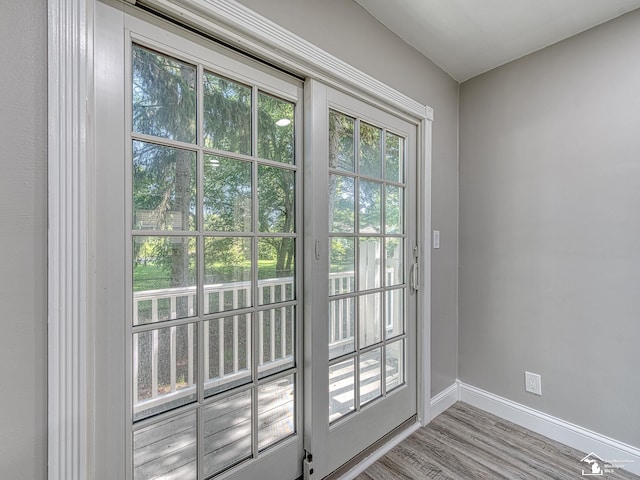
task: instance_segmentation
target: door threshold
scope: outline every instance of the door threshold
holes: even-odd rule
[[[414,415],[408,419],[367,448],[327,476],[322,480],[350,480],[361,473],[418,429],[422,426],[417,419],[417,415]]]

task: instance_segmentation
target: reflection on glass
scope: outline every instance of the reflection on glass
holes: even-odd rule
[[[386,345],[386,390],[389,392],[400,385],[404,384],[404,340],[400,340]]]
[[[335,237],[331,239],[330,247],[329,290],[329,296],[342,294],[351,292],[355,290],[355,247],[355,239],[346,237]]]
[[[385,185],[385,230],[387,234],[399,234],[403,233],[403,204],[404,188],[389,185]]]
[[[204,425],[204,440],[205,450],[204,454],[205,476],[213,475],[250,457],[252,452],[251,435],[251,390],[246,390],[210,404],[203,407]]]
[[[359,174],[379,178],[382,176],[382,150],[381,145],[382,133],[381,129],[365,123],[361,121],[360,126],[360,145]]]
[[[251,381],[251,314],[242,314],[205,321],[205,337],[204,341],[205,357],[205,396],[235,387]]]
[[[361,180],[359,191],[359,230],[363,233],[377,233],[381,232],[381,192],[382,186],[380,183]]]
[[[272,237],[268,238],[259,238],[258,243],[258,299],[259,305],[269,304],[293,300],[295,293],[295,239],[291,238]]]
[[[258,372],[260,378],[294,366],[294,342],[295,338],[294,317],[294,306],[288,306],[258,312]]]
[[[204,193],[203,197],[204,209],[204,231],[226,231],[247,232],[252,230],[252,187],[251,183],[252,171],[251,163],[212,155],[204,154]]]
[[[381,384],[381,349],[378,348],[360,355],[359,367],[360,373],[360,404],[361,406],[381,396],[382,395]]]
[[[329,168],[334,168],[353,172],[355,163],[354,160],[354,134],[355,120],[352,118],[332,110],[329,115]]]
[[[355,359],[352,358],[345,361],[334,364],[329,367],[329,419],[330,423],[335,421],[354,411],[355,407],[355,371],[354,367]]]
[[[359,296],[359,310],[358,314],[359,334],[359,347],[362,348],[378,343],[382,340],[382,326],[381,293],[371,294]]]
[[[193,324],[174,326],[133,334],[134,420],[135,421],[187,404],[196,400],[197,325]]]
[[[359,240],[359,252],[358,285],[360,291],[381,287],[381,239],[376,237],[361,237]]]
[[[208,72],[204,72],[203,93],[204,115],[204,125],[203,134],[205,147],[215,149],[249,155],[251,154],[251,101],[252,89],[248,87],[218,76]]]
[[[152,480],[170,477],[183,480],[196,480],[197,476],[197,418],[195,410],[147,426],[133,433],[133,480]]]
[[[133,325],[197,316],[197,300],[196,279],[197,275],[196,260],[196,241],[195,237],[163,236],[133,237]]]
[[[329,228],[331,232],[353,232],[355,219],[355,178],[330,174],[329,179]]]
[[[398,182],[404,182],[404,139],[396,135],[387,132],[385,154],[385,179],[389,181]]]
[[[205,314],[237,309],[251,306],[252,299],[251,294],[251,239],[239,237],[204,237],[204,273],[205,277],[204,294],[204,310]]]
[[[196,153],[191,151],[162,146],[133,140],[133,228],[149,230],[194,230],[196,222]]]
[[[295,231],[295,172],[271,166],[259,165],[258,170],[258,194],[259,214],[258,219],[260,232],[291,233]]]
[[[133,81],[132,98],[133,128],[135,132],[192,143],[196,142],[196,86],[197,76],[195,67],[137,45],[133,45]]]
[[[258,156],[261,158],[289,164],[293,164],[295,155],[294,132],[294,104],[261,92],[258,93]]]
[[[348,298],[343,298],[329,302],[329,358],[332,359],[354,351],[355,347],[355,304],[356,300],[353,296]]]
[[[296,432],[295,417],[295,375],[290,375],[271,382],[258,386],[258,449],[262,450],[275,443],[292,435]]]
[[[394,290],[386,291],[385,322],[385,326],[386,338],[391,338],[404,333],[404,289],[398,289]]]
[[[385,245],[386,266],[385,281],[385,286],[399,285],[404,283],[404,266],[403,243],[403,238],[385,238]]]

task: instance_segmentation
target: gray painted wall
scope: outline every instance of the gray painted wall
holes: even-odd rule
[[[239,0],[246,6],[330,53],[416,100],[434,108],[432,167],[432,228],[441,230],[441,249],[432,251],[432,355],[432,395],[437,394],[455,381],[457,374],[457,311],[458,191],[457,141],[458,123],[458,84],[431,61],[409,46],[370,15],[355,2],[339,0]]]
[[[25,0],[20,2],[4,2],[0,19],[0,45],[4,45],[2,57],[3,68],[0,74],[0,144],[2,148],[0,167],[0,248],[2,255],[0,281],[0,307],[2,328],[0,354],[0,376],[2,383],[0,398],[0,477],[8,479],[46,479],[47,378],[46,373],[47,329],[47,243],[46,116],[47,110],[46,83],[46,8],[42,0]]]
[[[460,90],[460,221],[459,372],[460,380],[640,448],[640,378],[638,374],[640,330],[640,132],[640,11],[636,11],[462,84]],[[524,392],[524,369],[542,374],[542,398]]]

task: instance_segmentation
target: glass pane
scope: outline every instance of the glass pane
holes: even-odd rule
[[[209,404],[203,408],[204,424],[204,462],[205,476],[213,475],[250,457],[252,452],[251,431],[251,389]]]
[[[385,323],[386,338],[391,338],[404,333],[404,289],[386,291]]]
[[[251,381],[251,314],[245,314],[220,318],[204,322],[205,334],[204,342],[205,396],[235,387]]]
[[[361,180],[359,192],[359,230],[363,233],[377,233],[381,232],[381,190],[382,186],[380,183]]]
[[[295,293],[295,239],[291,238],[269,237],[271,238],[259,238],[258,243],[258,299],[259,305],[269,304],[293,300]]]
[[[393,343],[387,344],[386,349],[386,390],[388,392],[401,385],[404,384],[404,339]]]
[[[192,411],[152,424],[133,433],[133,452],[134,480],[162,480],[170,478],[189,480],[197,479],[196,411]]]
[[[329,288],[329,296],[337,295],[351,292],[355,290],[355,238],[346,238],[336,237],[331,239],[330,249]]]
[[[252,168],[251,163],[212,155],[204,155],[204,230],[211,231],[225,231],[248,232],[252,230]]]
[[[355,308],[356,298],[350,297],[329,302],[329,358],[332,359],[354,351],[355,347],[354,336],[355,338]]]
[[[133,228],[151,230],[196,230],[196,153],[191,151],[162,146],[144,142],[133,141]]]
[[[403,212],[404,188],[395,186],[385,185],[385,230],[387,234],[399,234],[403,233]]]
[[[404,138],[398,136],[387,132],[385,154],[385,179],[389,181],[400,182],[404,182]]]
[[[258,169],[258,176],[259,232],[268,232],[291,233],[295,231],[295,172],[275,167],[260,165]]]
[[[296,430],[295,419],[295,375],[290,375],[258,387],[258,444],[259,450],[262,450],[270,445],[294,434]]]
[[[359,322],[359,347],[362,348],[378,343],[382,340],[382,336],[381,332],[382,328],[381,293],[359,296],[359,310],[358,314]]]
[[[329,120],[329,168],[334,168],[353,172],[355,167],[354,140],[355,120],[343,114],[331,110]]]
[[[386,238],[385,241],[386,268],[385,281],[385,285],[388,286],[399,285],[404,283],[404,261],[403,248],[404,242],[402,238]]]
[[[197,75],[195,67],[172,58],[136,45],[133,45],[133,88],[132,92],[133,106],[133,128],[135,132],[157,136],[192,143],[196,143],[196,87]]]
[[[358,278],[360,291],[377,288],[381,287],[381,239],[374,237],[361,237],[359,241],[359,261]]]
[[[330,174],[329,179],[329,228],[331,232],[354,232],[355,214],[355,178]]]
[[[382,395],[381,386],[381,349],[377,348],[360,356],[359,366],[360,374],[360,404],[361,406],[381,396]]]
[[[333,422],[355,410],[355,368],[354,370],[355,359],[352,358],[329,367],[329,421]]]
[[[251,102],[252,88],[248,87],[205,71],[203,84],[204,122],[204,127],[203,131],[205,147],[248,155],[251,155]]]
[[[197,292],[196,288],[197,270],[196,239],[192,237],[183,237],[150,236],[146,237],[134,237],[133,242],[133,325],[197,316]]]
[[[288,306],[258,312],[259,345],[258,358],[258,370],[260,378],[293,367],[295,363],[294,355],[295,353],[294,343],[295,339],[294,306]]]
[[[258,95],[258,157],[289,164],[293,164],[295,155],[294,130],[294,104],[260,92]]]
[[[134,421],[169,410],[196,400],[197,324],[187,324],[133,334],[133,353]]]
[[[382,174],[382,150],[381,145],[382,131],[378,128],[365,123],[361,121],[360,128],[360,148],[359,171],[360,174],[374,177],[381,178]]]
[[[250,238],[234,237],[204,237],[204,273],[205,277],[204,294],[204,310],[205,314],[248,307],[252,305],[251,287],[252,283],[252,251]]]

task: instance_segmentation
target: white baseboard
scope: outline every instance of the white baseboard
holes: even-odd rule
[[[640,476],[640,449],[573,424],[467,384],[457,381],[455,385],[458,391],[457,393],[459,400],[505,419],[540,434],[586,453],[594,453],[603,459],[615,465],[624,462],[624,469]],[[444,391],[450,390],[453,386]],[[436,400],[437,396],[431,401]]]
[[[338,480],[351,480],[366,470],[370,466],[396,446],[422,426],[417,421],[416,423],[399,433],[399,434],[363,460],[339,478]]]
[[[459,387],[457,382],[433,397],[430,402],[430,420],[432,420],[453,405],[459,400]]]

